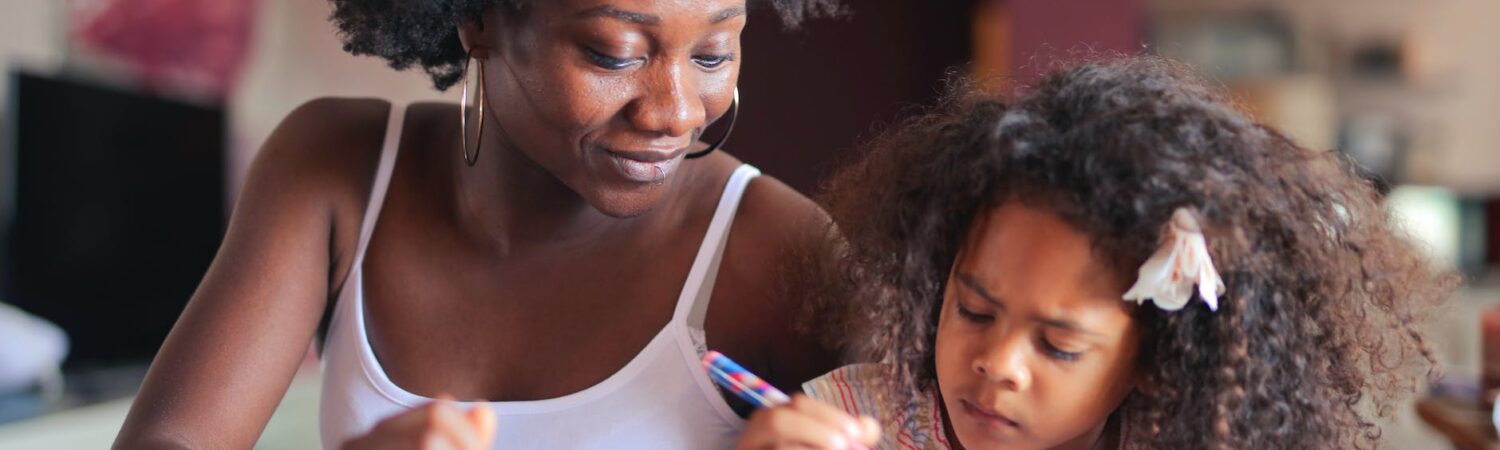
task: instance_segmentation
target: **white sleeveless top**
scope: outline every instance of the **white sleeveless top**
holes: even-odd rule
[[[745,187],[760,171],[744,164],[731,175],[682,289],[671,320],[625,366],[601,382],[576,393],[546,400],[495,402],[458,402],[463,408],[486,407],[498,416],[495,449],[701,449],[732,448],[745,422],[730,409],[702,369],[698,360],[704,351],[702,325],[727,235]],[[362,262],[389,184],[399,144],[403,114],[402,105],[393,105],[376,178],[362,224],[353,264],[337,300],[321,358],[324,371],[320,409],[321,438],[325,448],[335,449],[348,439],[367,433],[380,420],[431,401],[394,384],[380,365],[368,341],[364,316]]]

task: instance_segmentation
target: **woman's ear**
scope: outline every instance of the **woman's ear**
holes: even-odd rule
[[[519,28],[523,27],[531,11],[495,6],[487,9],[482,13],[467,20],[461,21],[457,26],[459,40],[466,54],[472,56],[486,58],[501,50],[499,46],[504,42],[514,40]]]
[[[485,54],[495,49],[496,42],[499,42],[499,33],[506,28],[515,24],[500,24],[506,20],[499,7],[491,7],[470,21],[459,21],[459,42],[463,44],[463,52],[470,55],[475,54]]]
[[[490,18],[480,16],[477,20],[461,22],[458,26],[458,35],[466,54],[470,55],[489,52],[491,43],[496,42],[493,34],[498,27],[486,27],[484,22]]]

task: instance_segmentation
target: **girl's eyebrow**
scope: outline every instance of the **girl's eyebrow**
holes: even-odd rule
[[[1032,319],[1046,326],[1072,332],[1095,336],[1101,336],[1100,334],[1084,329],[1075,322],[1068,319],[1033,315]],[[986,301],[999,308],[1005,308],[995,295],[990,292],[970,274],[961,271],[958,275],[959,281]]]
[[[712,24],[717,24],[732,18],[745,15],[747,10],[742,6],[735,6],[720,11],[713,15],[709,22]]]
[[[986,289],[971,275],[961,271],[958,275],[959,281],[982,298],[997,307],[1005,307],[995,296]]]
[[[1078,324],[1070,320],[1065,319],[1039,316],[1033,316],[1033,319],[1047,326],[1072,332],[1093,336],[1101,336],[1100,334],[1081,328]]]

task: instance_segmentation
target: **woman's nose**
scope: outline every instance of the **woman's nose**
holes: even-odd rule
[[[706,119],[706,114],[694,74],[680,63],[666,63],[645,76],[640,96],[636,99],[631,116],[632,122],[638,129],[655,132],[674,137],[686,135],[703,126]]]

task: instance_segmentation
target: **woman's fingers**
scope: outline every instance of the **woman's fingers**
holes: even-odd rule
[[[487,443],[481,443],[479,431],[457,407],[451,400],[438,400],[423,407],[428,410],[426,416],[426,428],[429,434],[434,434],[443,438],[457,450],[479,450],[487,447]]]
[[[486,448],[493,444],[497,427],[497,420],[494,412],[487,407],[483,406],[475,406],[468,411],[465,415],[467,419],[477,432],[480,443]]]
[[[482,450],[490,447],[495,431],[495,417],[488,408],[480,406],[464,412],[446,396],[438,400],[386,419],[376,425],[370,433],[350,441],[342,447],[347,450],[362,449]]]
[[[466,450],[455,446],[449,437],[441,434],[433,433],[425,436],[424,440],[418,448],[418,450]]]

